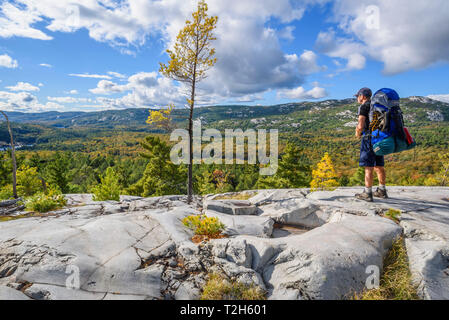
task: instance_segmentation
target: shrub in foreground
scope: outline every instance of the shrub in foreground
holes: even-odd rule
[[[59,189],[54,187],[50,187],[46,193],[42,192],[36,194],[25,201],[26,211],[32,211],[44,213],[50,211],[59,209],[65,206],[67,201],[64,196]]]
[[[201,296],[201,300],[264,300],[266,299],[264,291],[258,287],[254,285],[250,286],[237,281],[231,281],[227,279],[220,275],[214,273],[209,275],[209,279],[203,289],[203,292]]]
[[[205,215],[192,215],[187,217],[182,220],[183,224],[194,231],[195,235],[202,236],[206,236],[210,238],[216,238],[220,237],[221,233],[225,228],[225,225],[219,221],[219,219],[215,217],[208,217]]]

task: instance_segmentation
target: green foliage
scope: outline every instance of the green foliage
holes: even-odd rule
[[[35,211],[43,213],[54,210],[62,208],[66,205],[66,200],[64,196],[61,192],[58,187],[54,186],[48,188],[47,193],[40,192],[26,199],[25,200],[26,210],[31,211]]]
[[[94,201],[104,201],[111,200],[120,201],[120,188],[117,175],[112,167],[108,167],[104,175],[101,179],[101,184],[97,185],[92,188],[93,198]]]
[[[47,178],[47,182],[50,184],[57,185],[63,193],[69,192],[69,180],[68,173],[69,163],[70,159],[69,159],[68,155],[57,152],[51,159],[46,167]]]
[[[257,189],[265,189],[276,188],[280,189],[285,188],[294,188],[307,187],[310,183],[311,178],[310,173],[310,167],[304,163],[305,159],[300,148],[289,141],[284,150],[284,152],[278,164],[278,169],[275,175],[271,176],[261,176],[258,180],[256,186]]]
[[[385,211],[384,216],[398,223],[400,218],[401,212],[400,210],[392,209],[390,208],[386,213]]]
[[[23,197],[31,196],[38,192],[43,191],[42,181],[40,180],[39,175],[36,168],[27,166],[28,165],[22,165],[17,171],[17,192],[18,196]]]
[[[254,285],[249,286],[237,281],[231,281],[224,277],[215,273],[209,274],[209,278],[203,289],[203,292],[200,299],[203,300],[266,300],[266,294],[263,290],[258,287]]]
[[[183,219],[182,221],[185,226],[193,230],[196,235],[202,235],[207,236],[211,238],[217,238],[225,228],[225,225],[219,221],[219,219],[215,217],[208,217],[205,215],[192,215]]]
[[[185,166],[173,164],[170,159],[170,147],[158,137],[152,136],[148,136],[142,144],[143,148],[148,152],[140,155],[149,160],[142,177],[137,183],[128,189],[128,193],[146,197],[153,196],[171,195],[178,194],[185,194],[186,190],[186,171]]]
[[[6,185],[1,188],[0,191],[0,200],[8,200],[13,198],[13,188],[11,183],[10,185]]]
[[[441,182],[441,186],[448,186],[449,184],[449,152],[445,153],[442,153],[438,154],[439,159],[441,162],[441,169],[439,173],[438,174],[439,179]]]
[[[365,169],[362,167],[358,167],[356,172],[354,174],[349,180],[349,184],[352,186],[364,186],[365,184]]]

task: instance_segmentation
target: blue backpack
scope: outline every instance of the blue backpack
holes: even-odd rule
[[[407,139],[406,132],[404,129],[404,124],[402,111],[400,107],[400,98],[398,94],[394,89],[384,88],[377,91],[372,97],[369,118],[370,122],[371,140],[375,154],[381,156],[395,153],[414,148],[416,145],[415,140],[410,143],[410,139]]]

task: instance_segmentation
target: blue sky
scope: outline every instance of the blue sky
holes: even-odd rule
[[[449,102],[448,76],[449,72],[449,1],[443,0],[420,1],[354,0],[331,1],[327,0],[209,0],[209,13],[219,17],[216,46],[218,62],[200,88],[199,105],[232,103],[258,105],[266,105],[309,100],[339,99],[349,97],[361,87],[367,86],[375,90],[385,86],[395,88],[403,97],[415,95],[426,96]],[[129,0],[123,1],[99,0],[66,1],[34,0],[3,1],[0,6],[0,109],[26,112],[119,109],[135,107],[159,107],[173,103],[181,108],[185,103],[185,91],[179,84],[163,77],[158,72],[159,62],[166,62],[167,57],[163,50],[172,46],[177,33],[196,6],[196,1],[174,0],[154,1]]]

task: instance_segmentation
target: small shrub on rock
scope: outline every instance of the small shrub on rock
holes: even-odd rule
[[[200,236],[204,236],[210,238],[218,238],[222,237],[221,232],[225,229],[225,225],[219,221],[219,219],[215,217],[208,217],[205,215],[192,215],[187,217],[182,220],[183,224],[194,231],[195,235]]]
[[[57,187],[49,187],[46,193],[42,192],[36,194],[25,201],[26,211],[32,211],[44,213],[50,211],[59,209],[65,206],[67,201],[64,196],[61,192]]]
[[[401,211],[399,210],[393,209],[389,209],[388,211],[384,213],[384,216],[392,220],[397,223],[399,223],[399,218],[401,214]]]
[[[265,292],[261,289],[255,285],[249,286],[237,281],[231,281],[218,274],[214,273],[209,275],[209,279],[203,289],[203,292],[201,296],[201,300],[266,300]]]

